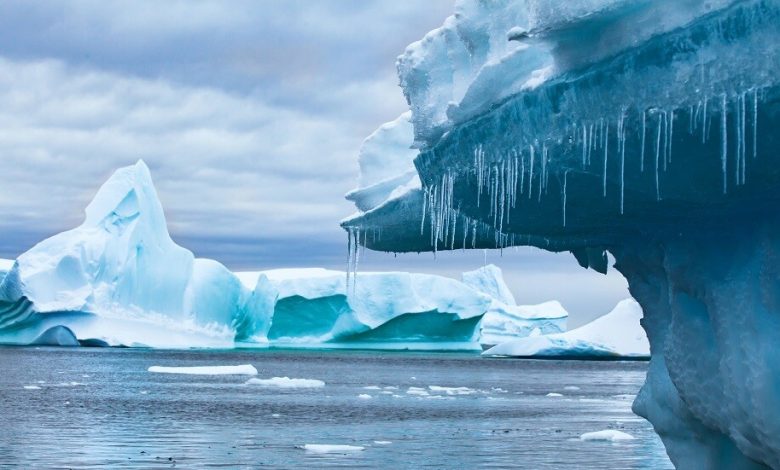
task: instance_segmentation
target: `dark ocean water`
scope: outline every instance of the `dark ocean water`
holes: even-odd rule
[[[330,351],[177,351],[105,349],[0,348],[0,466],[18,468],[289,468],[555,468],[642,469],[672,468],[660,442],[648,423],[631,413],[630,404],[645,378],[646,362],[600,362],[491,359],[469,354]],[[249,377],[157,374],[146,371],[149,366],[231,365],[252,364],[259,370],[258,378],[286,377],[324,380],[322,388],[279,389],[245,384]],[[614,428],[633,435],[636,439],[617,443],[580,441],[582,433]],[[299,448],[307,443],[360,446],[364,450],[339,454],[316,454]],[[467,387],[459,390],[432,390],[430,386]]]

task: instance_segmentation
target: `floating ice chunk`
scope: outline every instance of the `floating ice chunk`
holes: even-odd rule
[[[381,390],[381,387],[371,385],[373,386],[367,386],[363,387],[363,389],[368,390]]]
[[[257,369],[251,365],[239,365],[237,366],[206,366],[184,367],[153,366],[148,368],[148,372],[157,373],[181,374],[198,375],[258,375]]]
[[[631,440],[635,439],[633,436],[627,433],[615,430],[604,430],[600,431],[592,432],[585,433],[580,436],[580,440],[585,441],[609,441],[613,442],[618,441]]]
[[[445,393],[448,395],[469,395],[477,393],[477,391],[473,389],[466,387],[447,387],[431,385],[427,388],[434,392]]]
[[[392,441],[379,440],[377,441],[372,441],[377,445],[388,445],[392,444]]]
[[[549,397],[562,397],[564,396],[560,393],[552,392],[549,393],[544,396]]]
[[[428,391],[422,388],[416,387],[409,387],[406,392],[407,394],[412,395],[425,396],[429,395]]]
[[[368,394],[359,394],[358,397],[360,399],[372,399],[372,396]]]
[[[565,385],[564,390],[571,391],[576,391],[580,390],[580,387],[576,386],[566,386]]]
[[[22,387],[26,390],[40,390],[41,388],[40,386],[36,385],[26,385]]]
[[[360,446],[344,445],[320,444],[306,444],[300,447],[298,447],[310,453],[325,454],[344,454],[363,451],[364,447]]]
[[[250,379],[245,383],[248,385],[255,385],[267,387],[288,388],[320,388],[325,386],[325,382],[315,379],[301,379],[285,377],[274,377],[270,379],[262,379],[254,378]]]

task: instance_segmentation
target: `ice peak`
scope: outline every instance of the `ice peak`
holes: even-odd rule
[[[85,226],[100,226],[109,231],[124,227],[138,219],[144,220],[148,226],[161,228],[167,237],[166,225],[163,210],[153,183],[149,168],[143,160],[138,160],[135,164],[116,170],[112,175],[100,188],[95,196],[86,209]]]

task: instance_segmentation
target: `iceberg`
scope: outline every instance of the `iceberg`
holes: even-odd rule
[[[478,269],[462,274],[462,280],[464,284],[492,298],[491,304],[482,321],[480,339],[481,345],[494,345],[516,339],[531,336],[559,333],[566,331],[568,313],[558,301],[550,301],[536,305],[528,305],[518,306],[513,295],[505,282],[500,268],[491,264]]]
[[[509,317],[515,322],[514,334],[524,334],[535,328],[545,332],[557,320],[525,314],[515,305],[497,267],[485,268],[484,273],[467,275],[468,283],[440,276],[399,272],[361,273],[350,280],[346,272],[314,268],[234,273],[215,260],[197,258],[172,240],[147,166],[142,162],[117,170],[99,190],[87,208],[84,222],[79,227],[46,239],[13,261],[0,262],[0,337],[0,343],[72,346],[129,346],[171,348],[206,347],[300,347],[480,350],[480,328],[484,314],[490,313],[489,331],[508,333]],[[384,179],[386,175],[367,163],[365,186]],[[394,147],[393,126],[386,129],[384,149]]]
[[[536,335],[510,341],[496,345],[482,354],[487,355],[527,357],[568,357],[591,358],[607,357],[622,358],[650,358],[650,349],[646,333],[641,327],[642,309],[634,299],[627,299],[622,301],[610,312],[583,326],[561,333]]]
[[[270,319],[264,323],[265,327],[250,338],[253,342],[300,347],[325,345],[334,348],[428,349],[462,349],[479,350],[479,327],[481,319],[492,303],[491,298],[453,279],[433,275],[397,272],[360,273],[351,285],[347,286],[347,278],[344,272],[314,268],[273,270],[251,273],[237,273],[246,287],[255,284],[254,293],[262,292],[263,299],[273,299],[263,305],[269,310],[257,316]]]
[[[682,468],[780,468],[780,410],[772,405],[780,399],[776,378],[780,360],[776,352],[780,290],[777,258],[780,230],[776,222],[780,144],[773,131],[780,125],[780,54],[775,50],[780,39],[780,2],[776,0],[710,0],[672,1],[586,0],[573,2],[459,0],[455,14],[398,58],[399,79],[412,114],[414,161],[421,187],[343,220],[351,244],[388,252],[412,252],[527,245],[555,252],[570,251],[582,267],[606,272],[610,252],[642,309],[652,356],[646,383],[634,403],[634,411],[649,420],[660,435],[674,464]]]
[[[117,170],[99,190],[85,212],[85,220],[78,228],[56,235],[38,244],[17,259],[0,284],[0,343],[30,344],[52,327],[65,326],[79,339],[98,341],[113,345],[164,347],[227,347],[233,344],[232,324],[242,321],[244,313],[239,306],[248,293],[228,270],[215,261],[195,259],[191,252],[175,244],[169,236],[163,212],[146,165],[141,160],[135,165]]]

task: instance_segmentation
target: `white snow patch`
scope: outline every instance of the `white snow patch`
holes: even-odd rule
[[[325,386],[325,382],[315,379],[301,379],[285,377],[274,377],[270,379],[262,379],[254,378],[250,379],[245,383],[248,385],[255,385],[267,387],[288,388],[320,388]]]
[[[306,444],[299,448],[301,448],[307,452],[321,454],[328,454],[335,453],[342,454],[363,451],[364,447],[360,446],[344,445],[322,444]]]
[[[585,441],[609,441],[613,442],[618,441],[631,440],[635,439],[633,436],[627,433],[615,430],[604,430],[600,431],[592,432],[585,433],[580,436],[580,440]]]

